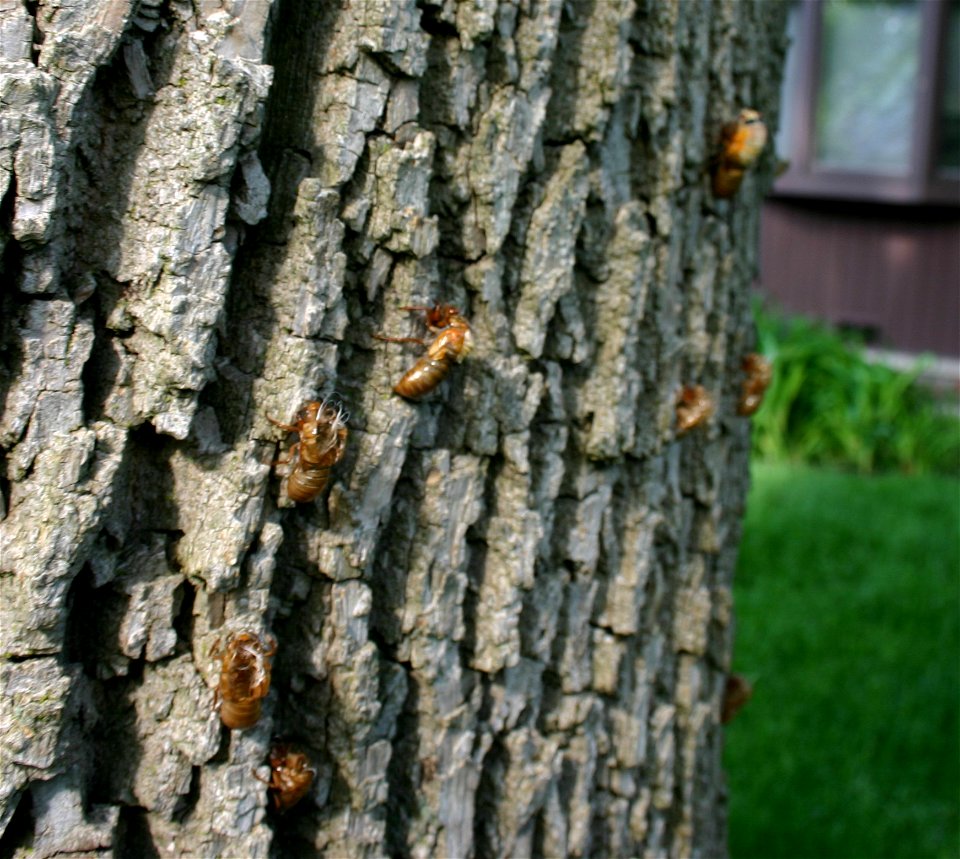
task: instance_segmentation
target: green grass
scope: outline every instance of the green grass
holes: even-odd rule
[[[730,852],[733,859],[766,859],[802,857],[864,859],[960,856],[960,487],[958,479],[933,476],[861,476],[792,465],[753,464],[754,478],[735,586],[738,619],[734,669],[755,683],[754,698],[727,728],[726,766],[730,795]]]

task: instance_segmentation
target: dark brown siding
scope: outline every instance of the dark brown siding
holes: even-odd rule
[[[761,221],[760,288],[786,310],[822,318],[835,324],[862,327],[876,335],[876,346],[911,352],[932,352],[945,356],[960,356],[960,212],[956,209],[929,209],[845,204],[832,201],[801,201],[778,199],[765,202]]]

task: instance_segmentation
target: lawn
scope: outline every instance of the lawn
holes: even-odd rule
[[[960,480],[945,477],[859,476],[800,466],[755,464],[735,591],[738,620],[733,669],[754,682],[754,698],[727,728],[726,766],[730,796],[730,852],[733,859],[827,858],[870,859],[960,857]]]

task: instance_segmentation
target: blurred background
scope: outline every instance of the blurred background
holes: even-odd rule
[[[733,669],[754,684],[754,697],[727,729],[726,765],[730,796],[730,851],[733,859],[792,857],[960,857],[960,105],[960,0],[800,0],[791,3],[788,56],[776,153],[786,163],[762,214],[757,313],[759,348],[774,364],[774,380],[754,421],[752,484],[735,587],[738,620]]]

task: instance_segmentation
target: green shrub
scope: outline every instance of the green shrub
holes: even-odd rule
[[[933,395],[916,382],[924,363],[908,374],[865,360],[861,346],[846,341],[836,330],[804,318],[777,316],[756,306],[759,348],[774,364],[774,376],[763,405],[754,418],[754,451],[759,458],[777,461],[786,460],[833,465],[863,472],[894,470],[915,473],[957,473],[960,462],[960,420],[939,408]]]

